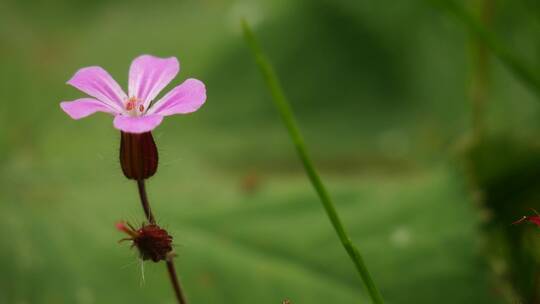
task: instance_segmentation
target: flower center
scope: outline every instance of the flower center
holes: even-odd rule
[[[125,105],[126,112],[127,112],[129,116],[141,116],[144,112],[144,106],[138,98],[134,97],[130,97],[130,98],[126,100]]]

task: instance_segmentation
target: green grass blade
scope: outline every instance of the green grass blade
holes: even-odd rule
[[[462,6],[457,3],[453,0],[428,0],[441,9],[449,13],[455,17],[466,26],[467,30],[477,39],[486,45],[499,60],[519,79],[540,98],[540,75],[530,68],[528,64],[524,62],[502,43],[498,39],[493,33],[488,30]]]
[[[383,303],[383,299],[374,282],[369,272],[359,251],[349,237],[344,227],[336,210],[333,202],[326,189],[309,156],[302,136],[297,125],[292,109],[284,93],[277,76],[272,66],[269,61],[265,56],[253,32],[250,28],[247,22],[243,19],[242,24],[245,39],[250,48],[261,71],[265,81],[270,91],[275,105],[290,135],[300,159],[312,184],[316,191],[331,222],[341,242],[354,264],[368,291],[373,303]]]

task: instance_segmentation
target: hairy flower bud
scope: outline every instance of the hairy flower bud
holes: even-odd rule
[[[138,134],[121,132],[120,157],[120,161],[123,173],[128,179],[143,180],[153,176],[157,170],[158,164],[158,151],[151,132],[149,132]]]
[[[138,250],[142,260],[151,260],[155,262],[158,262],[162,260],[166,260],[171,256],[172,250],[172,241],[173,237],[169,235],[167,231],[155,224],[143,224],[141,228],[136,229],[128,223],[121,222],[116,225],[119,230],[131,236],[120,241],[132,241],[132,247],[136,247]]]

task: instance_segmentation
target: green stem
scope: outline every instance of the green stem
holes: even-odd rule
[[[470,97],[472,105],[472,127],[474,143],[476,144],[482,139],[485,126],[484,115],[485,117],[486,104],[488,100],[489,72],[489,51],[483,41],[474,36],[472,40],[472,73],[471,71]],[[493,4],[492,0],[476,0],[474,2],[478,17],[481,23],[488,29],[491,22],[493,11]]]
[[[528,64],[524,62],[502,43],[497,38],[493,33],[488,30],[475,18],[471,14],[467,12],[465,8],[458,4],[453,0],[427,0],[430,1],[454,16],[466,26],[469,32],[485,45],[497,58],[527,86],[540,98],[540,75],[530,68]]]
[[[293,142],[299,157],[311,182],[317,193],[330,220],[342,244],[355,266],[368,291],[373,303],[383,303],[383,299],[374,282],[369,272],[359,251],[352,242],[343,225],[332,201],[307,152],[305,143],[297,125],[293,112],[289,103],[285,96],[277,76],[258,43],[254,34],[245,20],[241,20],[245,39],[250,48],[261,71],[265,81],[272,95],[276,107],[284,122]]]

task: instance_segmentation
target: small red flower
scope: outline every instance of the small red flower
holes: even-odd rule
[[[539,227],[540,227],[540,214],[536,211],[533,208],[535,215],[531,216],[523,216],[522,218],[512,224],[519,224],[525,221],[532,223]]]
[[[162,260],[166,260],[171,257],[172,249],[172,238],[165,229],[162,228],[155,224],[143,224],[140,229],[135,229],[132,225],[126,222],[120,222],[116,224],[117,229],[129,235],[129,238],[125,238],[119,241],[132,241],[132,247],[137,247],[142,260],[151,260],[155,262],[158,262]]]

